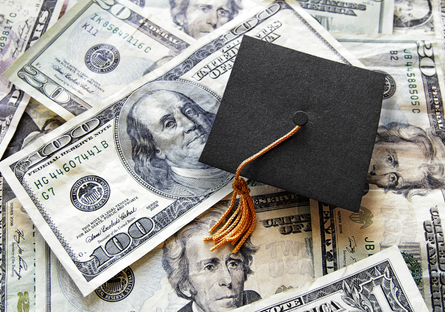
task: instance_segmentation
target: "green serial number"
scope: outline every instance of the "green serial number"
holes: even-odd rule
[[[63,164],[62,168],[49,173],[50,179],[44,176],[33,183],[39,191],[42,188],[46,188],[46,185],[48,185],[52,179],[57,179],[59,175],[64,175],[64,173],[68,173],[79,165],[81,165],[96,155],[102,152],[101,148],[94,145],[91,149],[86,152],[74,157],[74,158]],[[43,199],[47,200],[56,195],[53,187],[50,187],[41,193]],[[103,149],[107,149],[109,145],[104,139],[101,143]]]

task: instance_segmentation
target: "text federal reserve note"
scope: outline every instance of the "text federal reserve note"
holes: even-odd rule
[[[61,1],[52,0],[38,1],[16,1],[0,0],[1,11],[0,16],[0,74],[1,74],[9,67],[46,32],[50,25],[56,22],[62,6]],[[0,118],[0,158],[5,150],[16,129],[21,116],[29,100],[29,96],[19,89],[8,80],[0,75],[0,104],[1,109]]]
[[[231,248],[210,252],[211,244],[202,241],[203,235],[207,235],[208,228],[228,208],[229,200],[223,200],[186,226],[165,244],[155,249],[84,298],[54,255],[47,248],[47,254],[37,257],[37,276],[38,282],[37,289],[38,305],[45,311],[116,311],[177,311],[184,306],[192,305],[193,299],[185,299],[178,289],[184,289],[185,283],[177,279],[178,275],[193,278],[192,266],[206,262],[206,276],[201,280],[193,280],[193,287],[200,292],[193,297],[198,301],[203,296],[202,288],[210,288],[209,302],[197,304],[204,310],[210,306],[216,307],[220,298],[228,294],[242,297],[245,293],[246,301],[238,302],[227,300],[227,308],[235,308],[241,304],[246,304],[251,300],[268,297],[289,288],[302,285],[313,278],[311,233],[310,224],[309,200],[290,193],[265,186],[250,187],[257,214],[256,228],[242,252],[241,257],[231,254]],[[185,251],[177,263],[172,260],[171,253]],[[170,273],[169,266],[175,267],[176,273]],[[242,272],[242,279],[237,279],[236,272]],[[180,266],[185,260],[190,266]],[[228,272],[236,274],[227,275]]]
[[[114,2],[86,0],[80,2],[66,13],[57,24],[25,55],[4,73],[5,77],[17,84],[30,95],[66,120],[83,112],[121,88],[143,76],[154,68],[166,62],[189,46],[193,39],[174,29],[167,30],[162,26],[151,21],[156,18],[141,15],[137,6],[124,0]]]
[[[392,247],[369,258],[318,279],[300,288],[288,291],[234,311],[273,312],[278,311],[380,311],[399,311],[424,312],[429,311],[418,291],[400,254],[397,247]]]
[[[304,11],[285,2],[258,5],[258,11],[246,13],[244,22],[240,24],[234,19],[198,42],[188,50],[190,54],[183,54],[146,76],[137,88],[132,85],[116,95],[112,103],[105,103],[66,123],[48,135],[38,139],[30,146],[3,161],[1,167],[6,179],[27,209],[38,229],[85,296],[162,242],[226,195],[231,189],[232,174],[200,164],[198,160],[205,143],[228,78],[242,35],[246,34],[345,63],[360,64],[324,29]]]
[[[369,69],[380,71],[386,74],[386,86],[381,117],[370,165],[367,181],[370,185],[369,191],[363,198],[359,212],[355,213],[313,202],[312,213],[314,248],[321,256],[315,262],[316,275],[326,274],[355,262],[389,246],[398,245],[430,310],[440,311],[444,310],[441,278],[440,280],[442,256],[439,251],[441,238],[441,218],[445,213],[444,197],[442,193],[445,183],[443,168],[445,157],[444,138],[443,79],[436,51],[433,44],[427,41],[393,38],[389,41],[381,37],[377,40],[341,39],[339,41],[360,59]]]

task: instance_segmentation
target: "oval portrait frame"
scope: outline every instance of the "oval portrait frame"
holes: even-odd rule
[[[173,81],[157,81],[146,84],[133,92],[126,100],[116,118],[115,127],[115,141],[121,161],[126,169],[137,182],[149,190],[156,194],[167,198],[174,199],[185,197],[195,197],[198,195],[182,194],[172,194],[158,189],[147,182],[135,172],[134,168],[135,164],[132,158],[131,147],[131,139],[127,132],[127,118],[130,111],[135,102],[142,96],[148,92],[159,90],[164,90],[178,92],[183,94],[188,97],[200,106],[205,111],[211,113],[216,114],[221,101],[221,97],[213,91],[199,84],[187,80],[180,79]],[[207,194],[215,191],[226,185],[232,179],[229,177],[225,179],[218,186],[208,190]]]

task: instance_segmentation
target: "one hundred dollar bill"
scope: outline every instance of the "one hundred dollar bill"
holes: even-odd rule
[[[372,34],[393,34],[394,0],[383,0],[363,1],[359,0],[343,1],[319,0],[298,0],[301,6],[305,9],[321,24],[328,30],[332,32],[354,33],[357,34],[363,33]]]
[[[2,0],[0,3],[1,10],[0,19],[0,75],[9,67],[47,31],[50,26],[56,22],[62,6],[62,1],[51,0],[39,1],[10,1]],[[0,158],[7,147],[10,140],[14,134],[18,123],[29,100],[30,97],[4,77],[0,76],[0,105],[1,109],[0,118]]]
[[[0,288],[1,304],[0,311],[36,311],[36,245],[35,236],[39,234],[25,210],[12,191],[4,178],[0,175],[0,183],[1,225],[1,265],[3,269],[0,279]],[[3,157],[12,155],[33,142],[33,140],[62,124],[65,121],[32,98],[22,116],[17,129]]]
[[[5,77],[17,84],[30,95],[66,120],[89,109],[106,97],[110,96],[118,89],[143,76],[161,64],[166,62],[189,46],[194,39],[173,28],[167,29],[159,22],[152,22],[157,18],[140,14],[137,6],[126,0],[119,1],[84,0],[68,11],[49,32],[44,35],[33,48],[17,61],[4,73]]]
[[[234,61],[242,36],[246,34],[348,64],[362,65],[354,58],[323,28],[303,10],[291,3],[279,2],[261,4],[256,12],[249,12],[241,24],[233,20],[197,42],[186,56],[184,52],[167,64],[153,71],[137,86],[131,85],[116,95],[112,103],[104,103],[61,126],[47,136],[37,139],[33,144],[2,162],[1,170],[45,239],[84,295],[88,294],[162,242],[226,195],[231,189],[232,174],[199,163],[198,159],[206,140]]]
[[[392,245],[398,245],[430,310],[443,311],[443,296],[438,290],[441,286],[441,281],[438,277],[443,272],[440,267],[441,257],[438,245],[441,240],[441,216],[445,215],[443,193],[444,188],[443,163],[445,159],[444,137],[443,80],[440,63],[433,42],[392,37],[391,41],[380,37],[378,40],[339,39],[341,43],[353,53],[370,69],[386,73],[386,86],[379,127],[368,175],[369,190],[363,198],[359,212],[348,212],[339,208],[327,206],[314,201],[312,207],[313,236],[315,253],[322,254],[315,261],[316,276],[320,276],[344,267]]]
[[[392,247],[373,256],[316,280],[315,281],[295,290],[291,290],[238,309],[234,311],[272,312],[277,311],[407,311],[429,311],[418,291],[397,247]]]
[[[221,283],[225,272],[236,272],[237,265],[232,259],[231,248],[205,253],[211,248],[211,244],[202,241],[202,235],[207,235],[207,230],[227,209],[230,200],[223,200],[185,227],[176,235],[121,272],[112,279],[84,298],[67,273],[49,248],[37,258],[37,295],[38,305],[44,311],[158,311],[178,311],[184,306],[191,305],[204,295],[200,288],[207,288],[213,290],[207,303],[199,303],[199,307],[205,311],[210,307],[217,308],[220,297],[229,294],[235,296],[243,293],[248,300],[258,300],[290,288],[302,285],[313,278],[311,233],[309,200],[291,193],[265,186],[250,187],[257,214],[256,229],[251,236],[247,244],[248,248],[242,249],[242,272],[247,274],[238,281],[235,274],[227,284]],[[208,267],[207,275],[203,280],[194,282],[194,288],[200,290],[190,299],[178,296],[178,287],[174,274],[169,274],[166,270],[172,248],[178,248],[177,242],[183,242],[180,248],[184,248],[183,259],[189,263],[189,269],[184,265],[177,274],[193,277],[192,265],[205,262]],[[250,301],[241,302],[226,300],[227,304],[226,309],[233,308]],[[198,258],[192,259],[191,253],[200,254]],[[198,243],[195,247],[191,243],[195,238]]]

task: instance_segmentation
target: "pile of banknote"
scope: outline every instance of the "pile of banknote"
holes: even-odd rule
[[[445,242],[440,218],[445,215],[445,117],[443,103],[445,59],[445,4],[437,0],[130,0],[0,0],[0,178],[1,232],[0,311],[150,311],[163,312],[248,310],[253,311],[445,311]],[[386,74],[380,121],[360,211],[352,212],[251,180],[247,181],[256,210],[255,230],[236,254],[230,244],[211,252],[212,242],[203,241],[209,230],[224,214],[231,202],[233,174],[198,162],[211,128],[244,35],[330,60]]]

